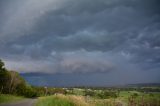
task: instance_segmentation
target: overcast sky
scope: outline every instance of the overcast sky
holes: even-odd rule
[[[0,57],[5,63],[7,68],[10,69],[15,70],[23,74],[30,83],[40,85],[111,85],[131,83],[141,83],[160,82],[160,0],[0,0]]]

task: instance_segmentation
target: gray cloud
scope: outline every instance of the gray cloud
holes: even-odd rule
[[[157,0],[107,0],[82,0],[78,1],[72,0],[31,0],[24,1],[18,0],[14,1],[7,1],[1,0],[0,3],[0,54],[1,58],[5,60],[8,68],[17,70],[24,73],[27,72],[60,73],[117,73],[128,73],[126,76],[130,73],[135,74],[139,72],[144,74],[144,69],[148,75],[152,75],[151,72],[155,72],[160,75],[158,71],[160,67],[160,30],[160,10],[159,6],[160,2]]]
[[[51,52],[51,56],[50,56],[44,60],[40,60],[34,59],[30,57],[26,56],[25,57],[21,56],[14,56],[12,57],[17,57],[16,59],[12,58],[14,59],[10,60],[6,59],[6,66],[10,69],[18,70],[18,71],[23,73],[25,72],[30,73],[28,72],[33,72],[52,73],[87,73],[104,72],[108,72],[112,71],[117,68],[118,63],[114,57],[114,59],[109,56],[113,56],[111,54],[100,52],[88,52],[84,50],[79,50],[81,51],[68,52],[58,53],[54,51]],[[24,57],[23,58],[23,59],[20,58]],[[11,57],[9,58],[11,59]]]

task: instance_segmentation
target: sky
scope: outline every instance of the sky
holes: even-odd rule
[[[30,84],[44,86],[96,86],[119,85],[134,83],[160,83],[160,0],[0,0],[0,58],[4,61],[7,68],[11,70],[15,70],[20,73]]]

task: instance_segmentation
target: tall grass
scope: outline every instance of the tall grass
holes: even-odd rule
[[[70,101],[64,98],[60,98],[56,96],[50,96],[48,97],[43,97],[39,98],[39,99],[36,104],[36,106],[75,106],[74,103],[73,103]]]
[[[43,97],[39,98],[38,103],[37,101],[36,106],[120,106],[122,105],[117,105],[118,102],[111,100],[100,99],[88,98],[84,96],[68,95],[67,96],[63,95],[57,95],[55,96]]]
[[[69,95],[60,95],[45,97],[41,97],[38,101],[36,106],[160,106],[160,95],[158,93],[154,94],[147,94],[134,91],[129,92],[127,91],[125,92],[121,92],[120,97],[116,98],[102,99],[95,98],[87,96]],[[134,94],[136,94],[138,95],[133,98],[129,98]],[[144,95],[143,97],[142,99],[142,95]]]

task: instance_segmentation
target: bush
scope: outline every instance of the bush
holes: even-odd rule
[[[38,95],[35,89],[30,86],[27,86],[23,84],[19,85],[17,88],[17,92],[15,92],[19,95],[21,95],[29,98],[33,97],[37,97]]]
[[[104,91],[97,94],[98,99],[99,98],[104,99],[113,98],[117,98],[117,96],[116,92],[112,91]]]
[[[95,96],[96,94],[94,91],[90,90],[85,90],[84,92],[84,96]]]
[[[135,98],[139,96],[138,93],[134,93],[130,96],[133,96]]]
[[[65,94],[68,92],[64,89],[60,88],[56,88],[53,90],[54,94],[56,93]]]

